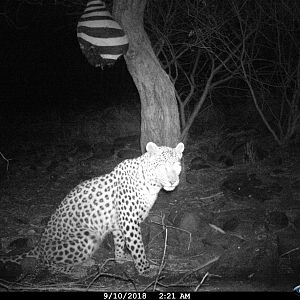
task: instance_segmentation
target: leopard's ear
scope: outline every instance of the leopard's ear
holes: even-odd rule
[[[158,147],[155,143],[151,142],[148,142],[146,146],[146,151],[152,154],[153,154],[157,153],[158,149]]]
[[[184,151],[184,144],[181,142],[176,146],[175,150],[180,154]]]

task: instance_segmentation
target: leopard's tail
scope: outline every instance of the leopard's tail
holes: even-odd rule
[[[32,249],[26,252],[22,253],[18,255],[10,256],[0,256],[0,262],[4,263],[11,262],[19,264],[21,263],[23,259],[28,258],[34,258],[39,259],[40,254],[38,245]]]

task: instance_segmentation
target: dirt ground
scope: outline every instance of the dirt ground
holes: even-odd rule
[[[278,156],[271,154],[266,159],[227,163],[230,159],[234,161],[236,157],[230,157],[224,161],[208,155],[203,156],[204,151],[200,144],[196,142],[186,146],[184,165],[185,173],[179,187],[173,192],[161,192],[149,216],[141,226],[148,259],[158,270],[158,275],[152,278],[139,277],[130,261],[120,266],[113,261],[113,242],[110,234],[106,237],[94,258],[95,264],[88,268],[88,275],[81,279],[75,279],[51,275],[45,270],[35,270],[30,261],[23,264],[21,268],[13,264],[0,265],[0,290],[45,290],[152,291],[292,291],[300,282],[300,160],[297,148],[290,148],[278,163]],[[22,153],[14,156],[14,160],[1,159],[0,170],[1,197],[0,206],[0,221],[1,253],[11,255],[25,251],[37,243],[40,235],[54,210],[68,192],[81,181],[110,172],[116,164],[126,158],[134,157],[139,155],[138,137],[133,136],[117,140],[111,145],[90,145],[86,143],[77,143],[72,147],[61,145],[29,149]]]

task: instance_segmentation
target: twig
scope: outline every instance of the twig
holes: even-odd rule
[[[14,287],[9,288],[9,290],[18,291],[16,290],[23,291],[49,291],[53,292],[58,291],[75,291],[86,292],[86,287],[71,286],[67,287],[65,285],[57,286],[30,286],[28,287],[24,286]],[[89,289],[90,292],[99,292],[100,290],[96,288],[92,289]]]
[[[213,263],[219,259],[219,257],[216,257],[195,269],[189,272],[176,282],[171,284],[164,284],[160,282],[158,282],[158,285],[166,289],[171,288],[178,287],[176,288],[185,287],[194,287],[194,286],[193,282],[186,283],[182,283],[182,282],[185,278],[189,276],[193,273],[198,271],[203,268]],[[207,276],[222,277],[218,275],[214,275],[207,272],[199,284],[192,290],[195,290],[196,291],[203,283],[207,277]],[[163,289],[157,288],[156,291],[162,290]],[[148,287],[152,285],[154,283],[152,282]]]
[[[223,196],[223,192],[219,192],[210,196],[204,197],[200,197],[199,200],[204,200],[219,196]]]
[[[300,247],[296,247],[296,248],[290,250],[280,255],[280,257],[286,256],[287,255],[293,252],[300,250]]]
[[[67,287],[65,282],[61,284],[57,283],[39,286],[38,285],[22,284],[14,282],[12,283],[4,280],[0,280],[0,287],[4,288],[9,291],[10,290],[34,291],[88,291],[92,291],[99,292],[99,288],[91,288],[91,286],[95,281],[95,280],[101,276],[105,277],[109,277],[127,282],[132,283],[136,291],[137,290],[135,284],[130,278],[126,278],[116,274],[108,273],[101,273],[97,272],[97,276],[91,281],[87,287],[86,287],[84,283],[77,282],[73,282],[67,283]],[[114,259],[108,259],[102,264],[101,269],[102,269],[106,263]],[[83,281],[83,278],[79,279]]]
[[[197,286],[194,291],[197,292],[199,288],[204,282],[209,275],[209,272],[207,272],[204,276],[201,281]]]
[[[209,222],[209,226],[218,232],[223,233],[221,234],[226,234],[226,232],[224,230],[217,226],[213,224],[210,224]]]
[[[98,278],[104,274],[106,273],[102,273],[100,272],[108,262],[112,261],[116,261],[114,260],[116,259],[110,258],[106,260],[105,260],[103,264],[100,267],[97,272],[97,274],[88,285],[86,289],[88,291],[93,284]]]
[[[7,290],[9,290],[10,289],[8,285],[1,282],[0,283],[0,287],[2,287]]]
[[[192,270],[183,276],[180,280],[175,283],[175,285],[181,282],[187,277],[196,272],[219,260],[220,256],[217,256],[212,259],[208,261],[202,265]]]
[[[7,159],[2,153],[1,151],[0,153],[1,157],[6,161],[6,171],[8,171],[9,165],[9,161],[13,159]]]
[[[165,215],[163,215],[162,218],[162,226],[163,226],[165,230],[165,234],[164,249],[163,254],[160,265],[159,270],[154,283],[153,291],[157,290],[156,289],[157,284],[160,277],[160,275],[165,265],[165,258],[167,246],[168,234],[168,229],[165,224],[164,219],[165,219]]]

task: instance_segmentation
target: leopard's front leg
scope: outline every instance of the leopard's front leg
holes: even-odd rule
[[[137,222],[133,222],[126,224],[121,230],[127,247],[130,252],[134,262],[136,268],[139,274],[143,274],[148,273],[146,272],[150,270],[150,265],[146,257],[144,245],[142,239],[141,230],[139,224]]]
[[[132,261],[132,256],[128,253],[126,253],[126,250],[125,239],[121,230],[119,229],[115,229],[114,231],[113,229],[113,234],[115,250],[115,258],[116,262],[121,264],[127,261]]]

